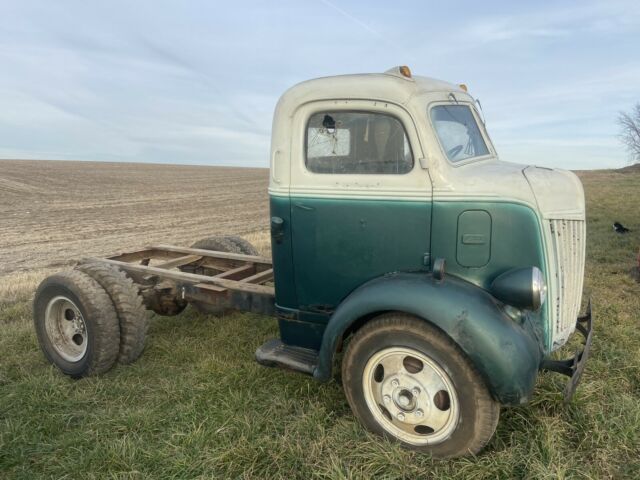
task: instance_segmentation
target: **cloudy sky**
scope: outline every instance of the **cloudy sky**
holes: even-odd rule
[[[565,168],[623,167],[628,158],[617,139],[616,115],[640,100],[640,4],[637,0],[579,1],[373,1],[304,0],[290,1],[133,1],[3,0],[0,5],[0,158],[35,158],[257,166],[267,166],[272,112],[279,95],[288,87],[307,78],[345,73],[378,72],[406,63],[414,73],[469,85],[471,93],[481,100],[491,134],[502,159]]]

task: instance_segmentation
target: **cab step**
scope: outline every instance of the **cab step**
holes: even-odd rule
[[[264,366],[273,367],[277,367],[285,369],[293,370],[310,375],[312,376],[318,360],[318,351],[311,349],[292,346],[284,344],[280,339],[271,339],[256,350],[255,356],[258,363]]]

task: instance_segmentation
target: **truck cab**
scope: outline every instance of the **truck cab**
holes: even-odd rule
[[[581,183],[574,173],[557,169],[522,165],[500,161],[475,100],[464,86],[413,75],[407,67],[395,67],[383,73],[336,76],[302,82],[284,93],[276,108],[273,125],[269,189],[276,310],[284,350],[307,349],[320,355],[309,370],[319,381],[332,377],[334,354],[375,318],[403,314],[419,320],[446,336],[477,369],[492,398],[503,405],[524,403],[530,398],[538,371],[545,368],[570,375],[575,389],[578,358],[565,362],[564,369],[548,360],[548,354],[565,344],[575,329],[581,305],[585,251],[585,201]],[[378,429],[415,446],[415,438],[403,439],[392,411],[383,405],[383,416],[393,420]]]
[[[585,198],[579,179],[572,172],[500,161],[474,100],[464,87],[428,78],[403,75],[399,67],[381,74],[349,75],[307,81],[293,87],[280,98],[274,119],[269,192],[271,209],[277,306],[295,317],[292,333],[296,343],[319,349],[323,325],[349,293],[371,279],[394,272],[429,272],[437,258],[445,260],[446,272],[489,292],[494,279],[509,270],[534,267],[542,273],[546,297],[534,321],[539,329],[541,348],[547,353],[563,345],[573,331],[582,296],[585,243]],[[282,338],[288,339],[285,323]],[[313,324],[299,327],[298,322]]]

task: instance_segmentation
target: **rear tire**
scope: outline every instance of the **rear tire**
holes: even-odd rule
[[[46,358],[64,373],[74,378],[79,378],[103,373],[109,370],[117,360],[120,341],[120,330],[117,314],[109,295],[101,285],[87,274],[74,270],[53,275],[45,279],[39,286],[35,294],[33,306],[35,329],[39,344]]]
[[[248,241],[238,236],[227,235],[225,236],[215,236],[204,238],[194,243],[191,248],[249,255],[258,256],[259,254],[256,248]],[[224,306],[219,306],[214,304],[198,302],[191,302],[192,306],[200,313],[207,314],[219,315],[231,310]],[[181,270],[193,273],[198,273],[206,275],[213,275],[213,271],[204,267],[187,267],[181,267]]]
[[[148,325],[148,318],[143,301],[134,282],[122,271],[115,267],[100,263],[88,263],[77,265],[76,269],[88,274],[106,290],[110,297],[117,313],[120,329],[120,342],[118,362],[122,364],[130,364],[139,358],[144,349]]]
[[[236,245],[239,250],[237,253],[240,253],[248,255],[259,256],[259,252],[252,243],[247,240],[239,236],[226,236],[227,239]]]
[[[407,448],[430,453],[435,457],[454,457],[478,453],[491,439],[498,423],[500,406],[491,396],[482,378],[457,345],[444,333],[424,320],[401,313],[389,313],[371,320],[355,333],[345,352],[342,364],[342,380],[346,396],[355,415],[366,428],[375,433],[397,441]]]
[[[214,251],[220,251],[224,252],[258,256],[260,254],[255,247],[248,241],[240,236],[230,235],[226,235],[224,236],[213,236],[204,238],[194,243],[190,248],[202,249]]]

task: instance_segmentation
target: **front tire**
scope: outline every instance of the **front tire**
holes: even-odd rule
[[[478,453],[493,436],[499,417],[499,404],[492,399],[482,378],[456,344],[441,331],[422,319],[400,313],[389,313],[373,319],[355,333],[345,352],[342,365],[342,380],[347,399],[355,415],[366,428],[375,433],[394,439],[407,448],[430,453],[435,457],[452,457]]]
[[[117,314],[110,297],[103,287],[86,273],[75,270],[50,276],[39,285],[34,298],[34,324],[39,344],[47,359],[64,373],[74,378],[96,375],[108,371],[116,361],[119,352],[120,332]]]

